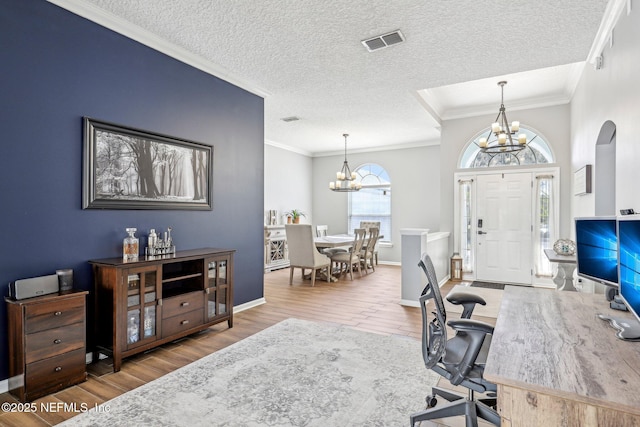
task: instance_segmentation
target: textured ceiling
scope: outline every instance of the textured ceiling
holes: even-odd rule
[[[499,101],[498,77],[514,73],[516,77],[505,89],[505,103],[508,110],[510,100],[526,107],[527,100],[551,96],[545,83],[563,81],[576,72],[569,64],[585,61],[595,37],[607,5],[606,0],[546,0],[524,1],[487,0],[460,2],[436,0],[264,0],[56,0],[64,8],[66,3],[81,4],[115,17],[129,26],[156,36],[215,65],[253,92],[265,93],[265,137],[268,141],[315,154],[343,149],[342,133],[350,133],[349,149],[416,145],[436,142],[439,138],[438,118],[471,115],[486,111],[487,105]],[[399,29],[407,39],[404,43],[370,53],[361,45],[361,40]],[[529,81],[522,72],[552,67],[541,79]],[[492,98],[487,102],[477,98],[479,93],[492,93]],[[560,99],[568,96],[564,86],[553,95]],[[287,123],[280,119],[295,115],[301,120]],[[474,93],[465,88],[464,82],[474,82]]]

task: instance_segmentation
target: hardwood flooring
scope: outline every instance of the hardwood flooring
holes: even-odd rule
[[[234,328],[226,328],[226,322],[175,342],[167,344],[149,352],[126,359],[120,372],[114,374],[108,364],[109,359],[88,366],[88,381],[37,400],[35,412],[0,412],[0,426],[51,426],[77,415],[74,406],[80,410],[82,404],[93,407],[240,340],[290,317],[315,321],[332,322],[375,333],[405,335],[419,340],[421,336],[421,317],[419,308],[399,306],[401,277],[400,266],[378,265],[375,272],[360,278],[356,272],[353,281],[343,278],[334,283],[319,281],[311,288],[309,280],[303,280],[297,268],[293,284],[289,286],[289,268],[265,274],[265,298],[268,303],[234,314]],[[464,419],[459,418],[447,420],[444,424],[423,422],[421,427],[442,426],[464,426]],[[0,394],[0,402],[18,403],[9,393]],[[449,282],[441,288],[445,296],[455,283]],[[477,318],[492,324],[496,324],[494,318]],[[452,387],[441,380],[440,385],[444,387]],[[425,395],[431,390],[425,389]]]

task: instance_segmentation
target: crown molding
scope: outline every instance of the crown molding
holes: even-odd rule
[[[607,43],[612,44],[612,36],[614,28],[625,8],[629,16],[631,9],[631,0],[610,0],[606,7],[604,15],[590,51],[587,57],[587,61],[591,64],[596,64],[597,59],[602,53]]]
[[[356,149],[349,149],[349,154],[369,153],[373,152],[388,151],[436,146],[440,146],[441,142],[438,138],[438,140],[432,140],[394,145],[388,145]],[[312,154],[312,157],[326,157],[340,155],[344,156],[344,150],[339,151],[316,152]]]
[[[94,5],[84,0],[47,0],[47,1],[75,14],[142,44],[229,83],[263,98],[267,97],[272,94],[255,83],[233,75],[230,71],[187,50],[167,41],[152,33]]]
[[[266,139],[264,141],[265,145],[273,146],[273,147],[285,150],[310,157],[313,157],[313,153],[306,150],[284,144],[274,141]]]

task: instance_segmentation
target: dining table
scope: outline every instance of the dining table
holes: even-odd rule
[[[315,237],[314,240],[316,247],[320,249],[331,248],[346,246],[351,246],[354,240],[354,236],[347,234],[339,234],[337,235],[329,235],[321,237]]]

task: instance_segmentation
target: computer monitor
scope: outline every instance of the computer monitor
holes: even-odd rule
[[[640,322],[640,215],[625,217],[620,217],[618,221],[619,249],[619,292],[620,296],[628,308]]]
[[[618,261],[619,295],[618,299],[632,312],[635,318],[622,317],[604,313],[598,315],[601,319],[606,320],[617,330],[616,334],[620,339],[639,341],[640,337],[640,215],[624,216],[618,218],[617,223],[618,247]]]
[[[576,249],[577,271],[578,276],[612,287],[618,287],[618,245],[616,225],[616,217],[588,217],[575,219],[576,235]]]

